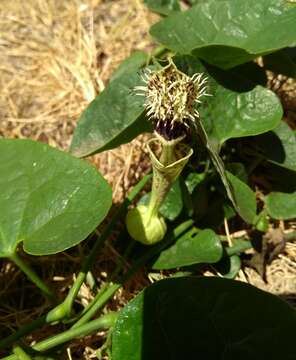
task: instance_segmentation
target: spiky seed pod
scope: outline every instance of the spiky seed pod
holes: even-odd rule
[[[160,70],[156,71],[147,70],[142,77],[147,86],[140,86],[136,87],[137,94],[146,96],[145,105],[149,118],[154,121],[154,128],[157,135],[162,139],[168,142],[172,141],[176,142],[182,139],[188,134],[189,128],[189,122],[198,119],[199,114],[195,104],[201,103],[200,98],[205,95],[209,95],[206,92],[206,79],[202,73],[197,73],[190,77],[177,69],[174,63],[171,60],[168,65]]]

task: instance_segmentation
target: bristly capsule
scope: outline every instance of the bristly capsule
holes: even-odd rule
[[[206,82],[207,78],[201,73],[197,73],[190,77],[177,69],[174,63],[171,60],[168,65],[160,70],[156,71],[146,70],[142,77],[147,86],[136,86],[137,95],[142,95],[146,97],[145,106],[147,110],[147,114],[154,123],[154,130],[158,136],[166,141],[178,141],[186,137],[189,131],[189,122],[194,121],[200,117],[195,105],[201,103],[200,98],[206,95]]]

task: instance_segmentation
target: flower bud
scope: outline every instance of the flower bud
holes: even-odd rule
[[[131,237],[136,240],[146,245],[152,245],[160,241],[164,238],[167,229],[166,224],[164,218],[158,215],[159,214],[154,214],[149,211],[147,206],[143,205],[140,205],[135,208],[131,209],[128,213],[126,219],[126,223],[127,229]]]
[[[201,102],[201,97],[210,95],[206,91],[206,82],[207,78],[201,73],[197,73],[190,77],[184,73],[177,69],[177,68],[171,59],[168,65],[160,69],[153,71],[147,68],[142,77],[145,86],[137,86],[135,89],[137,94],[146,97],[145,105],[148,117],[154,122],[154,129],[156,134],[165,141],[177,143],[185,138],[189,133],[190,128],[189,123],[194,122],[199,118],[199,114],[197,107]]]

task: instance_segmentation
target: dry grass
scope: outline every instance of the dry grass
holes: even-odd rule
[[[29,138],[45,142],[63,149],[67,149],[76,123],[81,113],[87,105],[104,87],[114,68],[135,49],[151,49],[151,42],[147,34],[147,30],[156,17],[147,11],[140,0],[117,0],[113,1],[93,0],[84,1],[66,0],[35,0],[25,1],[18,0],[0,5],[0,48],[1,52],[0,67],[0,136],[12,138]],[[119,188],[119,184],[130,185],[127,177],[131,164],[130,159],[136,155],[136,162],[141,160],[136,154],[141,143],[136,141],[133,145],[95,157],[95,162],[113,186],[115,200],[124,194]]]
[[[112,72],[123,59],[136,49],[152,49],[151,39],[147,35],[147,30],[157,17],[146,10],[140,0],[15,0],[0,2],[0,136],[11,138],[29,138],[45,142],[62,149],[67,149],[76,123],[81,112],[94,97],[103,90]],[[1,300],[0,322],[3,327],[12,329],[37,317],[44,311],[47,305],[39,297],[39,293],[9,261],[3,261],[0,276],[0,294]],[[114,150],[95,156],[92,160],[109,181],[113,188],[115,202],[119,202],[131,186],[136,183],[147,169],[142,139],[138,138],[131,143]],[[239,280],[247,281],[266,290],[288,297],[296,292],[296,244],[292,240],[287,246],[285,251],[267,267],[267,284],[263,282],[258,274],[249,267],[239,274]],[[62,299],[72,282],[74,274],[78,272],[81,253],[79,247],[68,253],[40,259],[27,257],[44,279],[52,283]],[[64,358],[83,359],[95,358],[97,349],[102,343],[102,333],[73,343]],[[116,251],[110,242],[98,259],[94,272],[98,283],[103,284],[107,276],[116,266]],[[153,281],[144,272],[139,274],[123,290],[119,291],[110,306],[115,309],[127,302],[139,289]],[[84,285],[80,293],[79,302],[84,305],[92,299],[93,293],[89,285]],[[28,338],[29,343],[54,332],[53,327]],[[291,96],[291,101],[295,101],[296,97]]]

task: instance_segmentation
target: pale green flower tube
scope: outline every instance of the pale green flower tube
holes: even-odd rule
[[[159,209],[163,202],[171,186],[180,174],[193,152],[191,148],[183,144],[178,145],[178,151],[176,151],[176,145],[163,144],[162,154],[159,160],[157,158],[151,147],[152,143],[157,143],[161,140],[156,139],[152,139],[148,142],[147,146],[152,164],[153,172],[153,176],[152,189],[149,204],[147,205],[140,205],[135,208],[130,210],[127,215],[126,220],[127,229],[132,238],[146,245],[151,245],[162,240],[165,235],[167,227],[164,219],[159,213]]]

